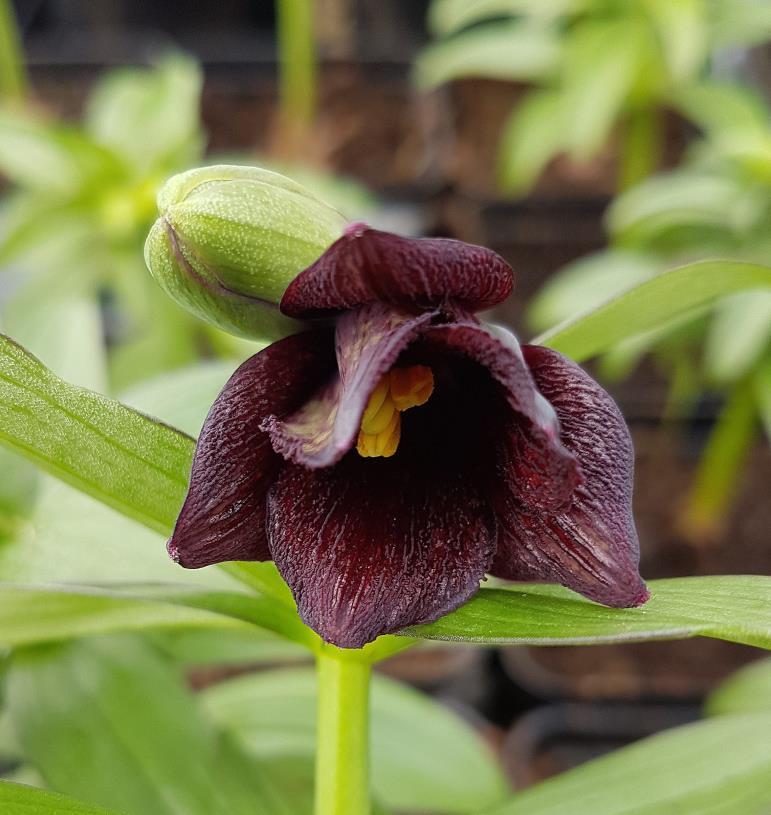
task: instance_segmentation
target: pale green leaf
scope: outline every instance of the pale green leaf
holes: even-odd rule
[[[585,161],[591,158],[604,144],[616,119],[630,94],[646,57],[647,38],[641,23],[633,18],[612,20],[590,20],[577,26],[571,31],[562,65],[562,88],[564,96],[564,116],[569,125],[564,134],[567,146],[575,160]]]
[[[115,810],[108,811],[102,808],[79,802],[64,796],[21,784],[11,783],[0,781],[0,806],[5,815],[126,815]]]
[[[19,108],[3,108],[0,112],[0,172],[20,186],[41,191],[50,196],[71,197],[84,191],[98,179],[109,179],[120,175],[122,171],[119,163],[110,153],[88,139],[76,130],[37,117]]]
[[[582,4],[576,0],[519,0],[435,0],[430,5],[428,19],[429,28],[437,36],[447,36],[469,26],[491,18],[523,15],[532,17],[557,18]]]
[[[764,200],[751,195],[746,183],[726,175],[704,172],[683,170],[656,176],[632,188],[617,198],[608,211],[606,218],[609,230],[617,241],[628,247],[646,247],[654,241],[669,241],[668,246],[683,247],[692,252],[695,243],[701,253],[725,243],[726,235],[740,234],[757,221],[764,209]]]
[[[372,779],[376,797],[388,807],[399,810],[462,813],[499,802],[505,793],[503,778],[490,753],[478,735],[458,717],[420,692],[376,675],[372,687]],[[256,756],[295,755],[312,755],[315,748],[316,680],[312,670],[296,669],[255,674],[221,683],[203,693],[204,705],[215,721],[232,733]]]
[[[152,68],[124,68],[110,72],[100,81],[89,100],[86,116],[86,127],[95,140],[116,152],[138,169],[143,170],[166,163],[175,168],[183,167],[196,159],[202,139],[199,129],[199,101],[202,79],[200,67],[191,58],[180,54],[167,57]]]
[[[550,347],[567,355],[579,362],[614,348],[618,343],[640,334],[660,327],[683,316],[711,306],[720,298],[748,289],[771,287],[771,267],[725,260],[716,260],[693,263],[667,271],[609,300],[597,308],[575,317],[540,335],[532,342]]]
[[[231,741],[220,738],[203,716],[180,674],[150,646],[138,639],[125,638],[97,640],[16,654],[9,674],[7,700],[26,757],[39,770],[50,787],[67,794],[124,811],[129,815],[210,815],[223,812],[232,815],[289,815],[292,809],[257,762],[245,758]]]
[[[519,792],[509,803],[488,811],[485,815],[565,815],[567,810],[572,815],[764,815],[771,804],[771,715],[726,716],[664,732]]]
[[[749,372],[768,349],[771,338],[771,291],[759,290],[734,295],[720,304],[710,325],[704,351],[705,370],[713,382],[724,385],[739,380]]]
[[[558,586],[520,584],[506,589],[482,589],[465,605],[435,622],[409,628],[402,632],[406,635],[436,639],[498,644],[571,645],[681,638],[704,636],[771,649],[771,576],[721,576],[658,580],[649,582],[652,597],[643,607],[632,609],[613,609],[596,604]]]
[[[236,362],[221,360],[204,362],[143,381],[122,394],[121,401],[125,404],[163,421],[193,437],[197,437],[208,411],[236,367]]]
[[[534,184],[547,165],[564,148],[566,117],[563,98],[558,92],[545,90],[531,92],[514,109],[507,120],[501,138],[499,154],[499,177],[502,188],[512,193],[525,192]]]
[[[482,26],[430,46],[424,50],[416,62],[415,71],[415,81],[420,88],[431,88],[461,77],[485,77],[517,81],[542,79],[556,71],[559,58],[559,43],[557,33],[552,29],[541,24],[513,21]]]
[[[528,322],[534,330],[543,330],[560,323],[577,313],[589,311],[609,299],[654,276],[661,268],[660,262],[644,254],[621,250],[608,250],[581,258],[560,270],[557,274],[551,277],[530,303],[528,313]]]
[[[708,715],[724,715],[748,713],[762,713],[771,715],[771,658],[765,658],[752,663],[738,671],[722,684],[707,700],[706,711]]]
[[[645,0],[644,5],[651,19],[663,49],[664,55],[672,80],[676,83],[681,83],[698,76],[705,63],[709,47],[708,8],[704,0]]]

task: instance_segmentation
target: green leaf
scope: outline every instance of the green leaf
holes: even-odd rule
[[[502,132],[499,156],[499,174],[501,186],[507,191],[512,193],[525,192],[534,184],[547,165],[565,147],[565,126],[566,116],[563,97],[557,91],[533,91],[525,97],[510,114]]]
[[[143,381],[121,395],[121,400],[124,404],[163,421],[195,438],[199,433],[210,407],[235,369],[236,361],[205,361],[204,362]]]
[[[725,715],[749,713],[762,713],[771,715],[771,658],[765,658],[752,663],[740,670],[723,683],[709,697],[706,704],[706,714],[711,715]]]
[[[581,313],[589,311],[609,299],[654,276],[661,268],[660,261],[641,253],[621,250],[607,250],[581,258],[565,267],[549,279],[530,303],[528,313],[528,322],[534,330],[544,330],[562,322],[577,312]]]
[[[184,167],[197,159],[203,138],[199,128],[199,102],[202,80],[200,68],[191,58],[180,54],[167,57],[151,69],[124,68],[109,72],[99,83],[90,98],[86,114],[86,127],[95,140],[113,150],[139,169],[147,169],[165,163],[174,168]]]
[[[90,587],[46,588],[0,584],[0,645],[11,647],[90,636],[109,632],[189,627],[249,630],[250,625],[258,626],[310,648],[315,647],[316,635],[303,625],[293,608],[270,597],[261,595],[170,586],[99,589]]]
[[[671,78],[677,84],[698,76],[705,62],[709,49],[708,9],[703,0],[645,0],[644,5],[654,25],[658,37],[661,42]]]
[[[643,606],[635,609],[613,609],[595,604],[561,587],[523,584],[508,589],[482,589],[465,605],[435,622],[406,629],[402,633],[412,637],[496,644],[572,645],[682,638],[705,636],[771,649],[771,576],[721,576],[658,580],[648,583],[653,597]]]
[[[742,378],[757,365],[758,361],[768,348],[771,337],[771,291],[761,291],[742,292],[729,298],[720,304],[711,323],[704,351],[704,366],[712,382],[723,385],[734,382]]]
[[[682,250],[693,253],[695,244],[702,253],[725,246],[727,239],[734,235],[740,236],[762,217],[765,210],[765,197],[753,194],[744,181],[726,175],[690,170],[682,170],[656,176],[632,188],[616,199],[608,211],[606,218],[609,230],[617,241],[627,247],[654,248],[650,244],[659,243],[671,255],[673,250]]]
[[[553,73],[558,65],[559,53],[559,41],[556,31],[540,23],[514,21],[502,23],[493,23],[459,34],[451,39],[437,43],[425,49],[416,62],[415,71],[415,82],[421,89],[431,88],[460,77],[485,77],[517,81],[542,79]]]
[[[603,146],[609,135],[614,122],[624,106],[642,69],[646,54],[647,40],[642,23],[634,18],[605,20],[587,20],[571,30],[562,66],[562,84],[565,108],[564,114],[569,126],[565,134],[566,142],[575,160],[587,161]]]
[[[579,362],[611,349],[621,342],[637,335],[660,327],[689,313],[711,306],[720,298],[746,289],[771,287],[771,267],[725,260],[716,260],[693,263],[670,270],[623,293],[592,310],[571,319],[537,337],[532,343],[548,346],[569,356]]]
[[[400,810],[461,813],[499,802],[505,793],[505,784],[492,756],[477,734],[455,715],[423,694],[376,674],[372,688],[372,769],[374,794],[387,807]],[[315,750],[316,680],[312,670],[294,669],[249,675],[214,686],[203,693],[204,706],[216,722],[233,734],[256,756],[262,758],[279,755],[310,756]]]
[[[110,811],[74,800],[60,795],[20,784],[9,783],[0,781],[0,806],[5,815],[124,815],[114,810]]]
[[[121,176],[121,164],[106,150],[92,142],[75,129],[45,121],[19,109],[3,108],[0,112],[0,172],[20,186],[45,192],[48,196],[70,197],[83,192],[98,179],[103,180]]]
[[[722,717],[664,732],[519,792],[508,804],[487,811],[485,815],[563,815],[568,811],[573,815],[762,815],[771,803],[771,715]]]
[[[291,811],[258,763],[246,759],[232,742],[220,738],[201,713],[180,674],[142,640],[125,637],[17,653],[8,676],[8,705],[26,757],[39,769],[47,784],[58,791],[123,811],[129,815],[211,815],[215,813],[288,815]]]
[[[30,458],[45,470],[163,534],[169,534],[185,494],[194,445],[189,437],[124,406],[97,394],[68,384],[59,379],[16,343],[0,334],[0,442]]]
[[[435,0],[430,4],[428,20],[429,28],[435,36],[446,36],[481,21],[496,17],[524,15],[530,17],[557,18],[579,5],[575,0],[540,0],[536,3],[531,0]]]

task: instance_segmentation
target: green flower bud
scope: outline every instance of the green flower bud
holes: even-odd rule
[[[249,338],[277,338],[298,330],[298,323],[280,314],[277,305],[284,291],[295,276],[319,257],[342,233],[345,223],[343,216],[287,177],[255,167],[223,165],[192,170],[172,177],[157,195],[160,216],[149,233],[145,248],[145,261],[155,279],[172,298],[196,315],[236,335]]]

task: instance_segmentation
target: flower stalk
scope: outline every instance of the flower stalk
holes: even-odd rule
[[[662,124],[658,112],[652,108],[643,108],[630,112],[622,131],[622,137],[618,187],[620,191],[624,191],[644,181],[658,169],[661,160],[662,146]]]
[[[10,0],[0,0],[0,101],[22,101],[25,95],[27,82],[20,37],[13,8]]]
[[[317,744],[315,782],[315,815],[370,815],[369,773],[369,691],[371,667],[358,651],[343,651],[331,645],[323,645],[317,655],[318,703],[317,722]]]

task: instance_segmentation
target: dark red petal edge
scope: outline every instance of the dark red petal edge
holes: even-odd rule
[[[562,440],[579,461],[585,482],[577,488],[570,509],[560,513],[539,512],[518,502],[509,491],[501,490],[496,498],[500,530],[498,548],[491,571],[494,575],[508,579],[557,582],[595,601],[614,607],[634,607],[646,602],[649,594],[639,574],[639,545],[632,515],[632,495],[634,456],[631,438],[621,413],[608,393],[576,364],[550,349],[534,346],[523,346],[523,353],[541,392],[553,405],[560,420]]]
[[[269,438],[258,428],[267,414],[292,411],[334,366],[331,331],[317,331],[291,336],[271,345],[242,364],[231,377],[210,410],[197,443],[188,492],[168,546],[170,556],[186,568],[198,568],[223,561],[271,559],[265,528],[267,491],[284,462],[272,449]]]
[[[395,363],[399,355],[420,333],[431,320],[432,312],[415,316],[379,303],[372,303],[345,314],[337,322],[335,342],[339,374],[298,411],[284,420],[271,415],[262,426],[270,434],[275,450],[287,459],[310,468],[328,467],[337,462],[355,444],[362,416],[370,396],[381,378]]]
[[[554,409],[537,389],[516,337],[506,329],[467,322],[430,327],[425,334],[424,343],[470,358],[483,365],[501,386],[510,411],[498,442],[499,479],[518,500],[537,508],[562,509],[569,506],[575,489],[582,479],[577,460],[562,444],[558,419]]]
[[[489,565],[494,546],[495,531],[487,499],[482,497],[470,480],[448,472],[429,479],[417,477],[411,468],[400,466],[396,459],[374,460],[350,456],[331,469],[310,471],[288,463],[269,495],[269,525],[270,545],[277,567],[292,590],[302,619],[325,640],[345,648],[357,648],[385,633],[435,619],[464,603],[477,589]]]
[[[376,301],[386,303],[413,311],[438,308],[446,304],[456,305],[472,312],[488,308],[507,299],[513,287],[513,271],[499,255],[488,249],[456,240],[437,238],[412,239],[373,229],[363,224],[352,224],[340,238],[315,262],[293,280],[283,295],[279,308],[288,316],[310,318]]]

